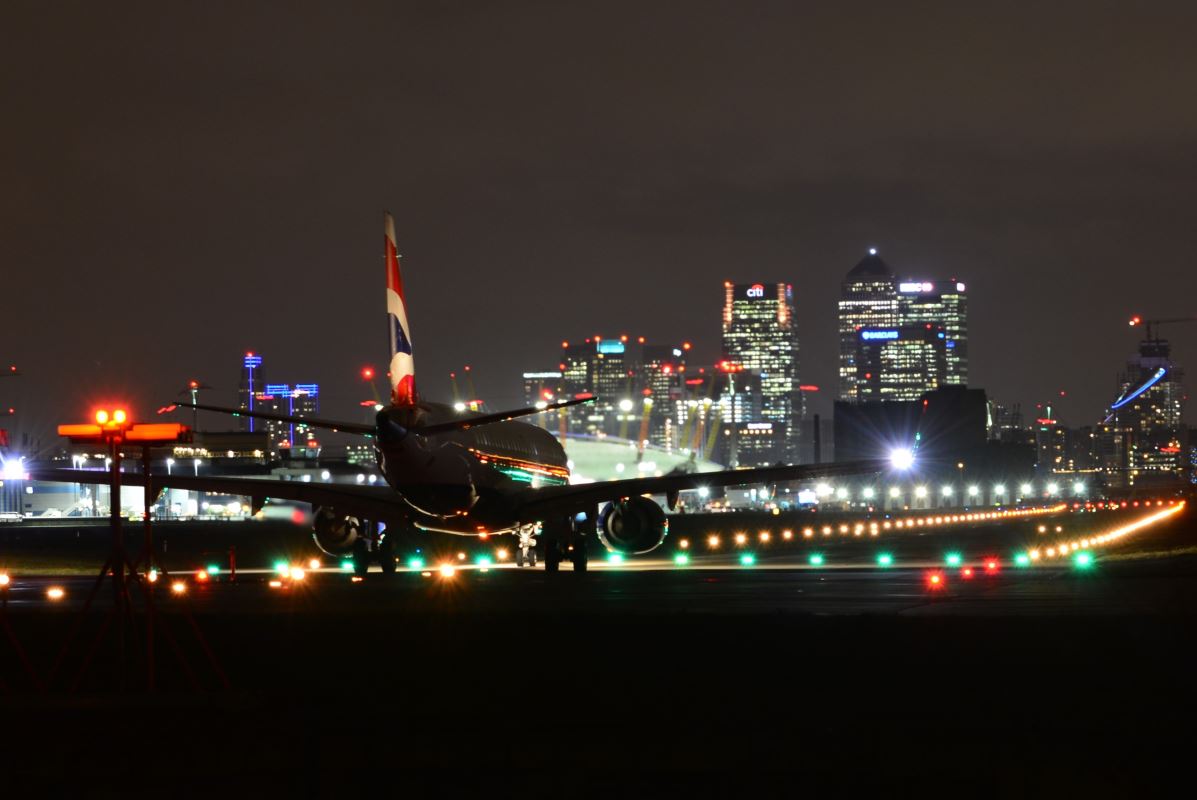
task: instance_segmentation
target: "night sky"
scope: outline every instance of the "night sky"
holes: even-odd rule
[[[24,378],[0,382],[0,405],[17,405],[21,415],[9,429],[41,431],[89,412],[96,402],[124,398],[144,417],[195,376],[216,387],[206,399],[231,403],[244,350],[262,353],[270,381],[321,383],[324,416],[361,418],[361,366],[385,367],[386,345],[381,211],[396,214],[419,382],[424,395],[448,397],[448,371],[472,364],[480,396],[497,406],[520,403],[520,371],[555,367],[561,339],[626,332],[658,342],[693,341],[699,357],[717,359],[722,281],[788,281],[796,288],[802,381],[824,387],[811,409],[829,414],[836,374],[835,304],[842,277],[872,245],[900,274],[959,278],[970,284],[972,384],[1026,408],[1067,390],[1062,419],[1073,426],[1093,422],[1116,394],[1115,377],[1137,342],[1126,317],[1195,315],[1197,188],[1197,11],[1191,3],[620,3],[589,3],[6,3],[1,38],[0,216],[0,360],[20,365]],[[1172,330],[1176,360],[1197,371],[1197,325]]]

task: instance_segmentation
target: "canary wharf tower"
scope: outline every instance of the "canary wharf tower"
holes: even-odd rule
[[[725,360],[760,375],[762,399],[762,423],[771,425],[772,459],[793,462],[797,460],[800,423],[806,413],[798,375],[798,343],[792,285],[782,283],[734,284],[726,281],[723,315],[723,353]]]
[[[868,254],[847,274],[841,286],[841,294],[838,307],[839,363],[839,400],[855,403],[858,399],[857,349],[860,339],[860,331],[867,329],[889,329],[899,325],[899,307],[897,295],[897,282],[891,269],[880,257],[875,249],[870,249]]]

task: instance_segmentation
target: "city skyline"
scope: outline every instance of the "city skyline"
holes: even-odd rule
[[[279,32],[275,15],[247,8],[233,33],[214,10],[182,17],[147,6],[140,13],[163,34],[153,41],[97,9],[81,9],[69,26],[30,10],[16,10],[11,27],[28,33],[4,51],[12,73],[40,76],[14,87],[8,154],[12,202],[0,219],[0,261],[6,265],[2,356],[25,372],[4,397],[19,410],[13,430],[45,430],[116,398],[150,413],[195,377],[231,393],[222,365],[246,349],[269,351],[283,374],[306,374],[323,387],[325,408],[352,410],[364,396],[355,375],[364,364],[380,369],[387,349],[369,293],[382,269],[375,244],[381,209],[396,213],[422,388],[428,396],[451,397],[448,373],[472,363],[479,393],[500,403],[518,399],[521,358],[568,330],[636,330],[658,343],[719,312],[713,284],[762,280],[794,284],[804,380],[822,387],[812,409],[828,414],[836,378],[834,294],[845,271],[869,246],[918,275],[965,276],[971,292],[971,383],[1025,409],[1052,398],[1070,423],[1092,420],[1117,394],[1119,368],[1138,347],[1128,316],[1181,317],[1197,287],[1188,259],[1197,112],[1178,102],[1197,59],[1174,12],[1132,16],[1082,2],[1035,9],[1035,35],[1023,38],[1019,10],[959,14],[949,3],[905,16],[880,3],[863,12],[774,8],[753,19],[701,1],[691,7],[687,31],[614,3],[579,24],[579,10],[483,9],[445,23],[435,10],[379,7],[330,27],[300,12]],[[697,360],[715,362],[721,345],[717,328],[691,334]],[[1197,354],[1197,329],[1169,330],[1178,364]],[[96,303],[98,286],[119,291],[123,313],[106,314]],[[437,92],[416,92],[410,79],[436,64]],[[123,59],[94,59],[95,42],[109,42]],[[621,41],[621,70],[609,69],[610,41]],[[658,60],[657,40],[670,41],[669,67]],[[1019,41],[1015,63],[992,57]],[[512,33],[501,44],[490,35],[497,25]]]

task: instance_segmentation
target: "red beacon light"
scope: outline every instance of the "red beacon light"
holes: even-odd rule
[[[973,567],[964,567],[961,572],[962,578],[969,580],[973,578],[975,573]]]
[[[999,572],[1000,565],[998,560],[994,558],[989,558],[985,560],[984,567],[986,574],[995,574]]]
[[[926,580],[929,590],[936,591],[943,589],[946,584],[946,580],[942,572],[934,571],[927,574]]]

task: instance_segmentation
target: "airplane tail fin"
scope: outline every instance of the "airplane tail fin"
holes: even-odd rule
[[[389,212],[384,212],[385,232],[385,255],[387,278],[387,308],[390,338],[390,353],[389,372],[392,388],[392,404],[396,406],[413,407],[417,401],[411,340],[397,249],[393,217]]]

